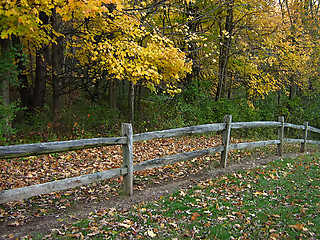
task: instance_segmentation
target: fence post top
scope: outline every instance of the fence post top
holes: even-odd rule
[[[122,127],[127,126],[132,126],[132,124],[130,123],[122,123]]]
[[[230,122],[233,120],[232,119],[232,115],[225,115],[224,117],[224,121],[227,122],[231,121]]]
[[[284,116],[278,116],[278,120],[281,122],[284,122]]]
[[[121,128],[121,132],[122,130],[121,135],[123,136],[127,136],[125,137],[131,138],[133,137],[133,133],[132,124],[128,123],[122,123]]]

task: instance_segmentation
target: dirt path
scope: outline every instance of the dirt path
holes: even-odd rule
[[[205,180],[211,177],[216,177],[235,172],[239,170],[246,169],[267,164],[269,162],[280,158],[276,156],[265,158],[256,158],[252,155],[250,159],[243,159],[236,163],[230,164],[226,169],[214,169],[209,171],[205,171],[195,174],[186,176],[173,181],[151,185],[139,191],[135,191],[133,197],[129,198],[122,196],[111,197],[108,200],[98,201],[81,202],[62,210],[56,210],[49,215],[38,217],[30,217],[30,219],[22,225],[15,226],[9,223],[0,215],[0,239],[25,239],[24,238],[29,239],[25,236],[34,236],[39,233],[45,235],[50,233],[51,229],[58,228],[66,224],[79,219],[87,217],[90,213],[96,210],[109,208],[128,209],[132,207],[132,205],[137,205],[140,203],[159,199],[162,195],[168,195],[178,189],[185,188],[196,185],[200,181]],[[299,153],[290,153],[282,157],[293,158],[299,156]]]

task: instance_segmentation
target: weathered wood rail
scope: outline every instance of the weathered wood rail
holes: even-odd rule
[[[284,143],[301,143],[301,152],[304,152],[307,144],[316,144],[320,145],[320,141],[314,140],[308,140],[308,132],[320,133],[320,129],[310,126],[306,122],[302,125],[297,125],[289,123],[285,123],[283,117],[279,117],[279,121],[272,122],[267,121],[251,122],[232,122],[232,115],[226,115],[224,119],[224,123],[209,124],[182,128],[134,134],[133,133],[131,124],[122,123],[122,132],[121,137],[88,139],[41,143],[17,145],[5,146],[0,146],[0,158],[10,158],[62,152],[103,146],[114,145],[122,145],[123,159],[123,163],[122,167],[105,171],[35,185],[14,189],[4,190],[0,191],[0,204],[7,202],[19,200],[35,196],[73,188],[92,183],[122,176],[124,177],[124,193],[131,197],[133,193],[133,174],[134,172],[163,166],[193,159],[216,153],[221,152],[220,167],[227,167],[228,151],[234,150],[254,148],[272,145],[277,145],[277,154],[282,157],[283,147]],[[222,146],[215,147],[196,151],[182,153],[170,156],[162,157],[145,161],[134,165],[133,162],[133,143],[136,142],[154,139],[184,136],[199,134],[213,133],[211,132],[222,132]],[[278,128],[278,139],[265,141],[230,144],[231,130],[245,128],[264,128],[267,127]],[[293,128],[302,131],[302,139],[294,139],[284,138],[284,128]]]

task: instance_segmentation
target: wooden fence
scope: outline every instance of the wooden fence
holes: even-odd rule
[[[62,152],[111,145],[122,145],[123,155],[123,163],[122,167],[105,171],[39,184],[21,188],[0,191],[0,203],[2,203],[19,200],[35,196],[73,188],[83,185],[118,177],[123,176],[124,182],[124,193],[131,197],[133,193],[133,172],[159,167],[208,155],[221,152],[220,166],[225,168],[227,164],[228,151],[232,150],[253,148],[271,145],[277,145],[277,154],[282,157],[283,147],[284,143],[301,143],[301,152],[304,152],[307,144],[320,144],[320,141],[308,140],[308,132],[320,133],[320,129],[309,126],[307,121],[302,125],[289,124],[284,122],[284,117],[279,117],[279,121],[239,122],[232,122],[232,115],[226,115],[224,119],[224,123],[209,124],[175,129],[134,134],[132,128],[131,124],[123,123],[121,137],[87,139],[66,141],[4,146],[0,146],[0,158],[10,158]],[[145,161],[137,164],[133,165],[133,143],[147,140],[183,136],[188,136],[196,134],[204,134],[214,132],[222,132],[222,146],[215,147],[191,152],[187,152]],[[260,128],[263,127],[272,127],[278,129],[278,139],[265,141],[230,144],[231,129],[252,128]],[[284,138],[284,128],[293,128],[302,131],[302,139],[290,139]]]

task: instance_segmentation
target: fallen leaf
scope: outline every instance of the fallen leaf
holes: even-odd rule
[[[176,225],[178,224],[173,223],[170,223],[168,224],[175,228],[179,227]]]
[[[153,238],[157,235],[151,230],[148,230],[147,232],[148,236],[151,236],[149,237]]]
[[[288,226],[296,230],[301,231],[308,231],[308,229],[304,227],[305,225],[306,224],[302,224],[298,223],[294,225],[290,225]]]
[[[194,212],[193,214],[192,212],[191,220],[194,221],[197,219],[198,216],[199,218],[200,214],[196,212]]]
[[[182,196],[186,196],[187,192],[182,190],[181,189],[179,195]]]
[[[218,202],[216,205],[216,208],[219,212],[220,210],[220,208]]]
[[[20,225],[21,224],[17,221],[16,221],[6,224],[11,227],[16,227]]]
[[[16,237],[12,234],[7,234],[9,235],[5,235],[5,237],[11,239],[15,238]]]
[[[131,225],[123,223],[121,223],[118,225],[126,228],[130,228],[131,226]]]
[[[279,234],[276,233],[272,233],[270,237],[270,240],[276,240],[280,238]]]
[[[253,194],[256,195],[260,195],[267,196],[268,194],[264,192],[257,191]]]
[[[219,217],[221,216],[217,217],[217,218],[219,221],[223,221],[227,219],[226,217]]]
[[[66,234],[67,237],[79,237],[79,234]]]
[[[52,232],[56,232],[60,235],[65,235],[65,233],[60,231],[59,229],[51,229]]]

